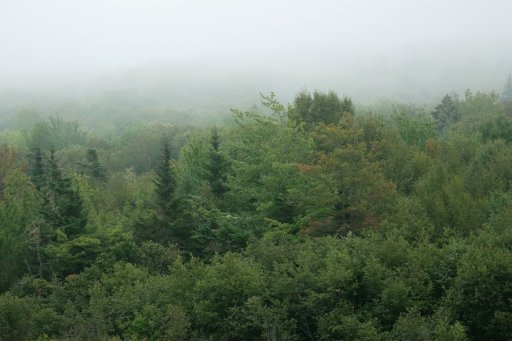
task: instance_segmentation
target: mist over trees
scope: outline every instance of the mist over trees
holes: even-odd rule
[[[249,110],[234,109],[224,122],[198,121],[193,124],[166,121],[128,122],[115,133],[93,129],[96,117],[88,128],[62,113],[28,124],[34,115],[21,115],[27,122],[0,132],[0,261],[3,269],[0,279],[0,339],[237,339],[456,340],[510,340],[512,261],[510,222],[512,163],[512,119],[505,94],[467,91],[462,95],[448,94],[439,98],[437,105],[405,104],[358,106],[347,96],[318,91],[299,91],[289,104],[280,103],[275,94],[263,95],[261,104]]]
[[[0,2],[0,340],[378,340],[512,340],[512,47],[509,0],[429,0],[203,1],[129,0],[117,1],[18,0]]]

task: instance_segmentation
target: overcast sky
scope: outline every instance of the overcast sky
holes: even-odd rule
[[[397,91],[422,91],[421,84],[446,88],[500,88],[506,77],[512,70],[512,0],[313,0],[307,1],[175,0],[0,0],[0,88],[85,80],[106,74],[110,75],[136,69],[155,68],[188,68],[218,76],[231,73],[296,77],[291,86],[345,88],[349,91],[389,93],[384,88],[391,87]]]

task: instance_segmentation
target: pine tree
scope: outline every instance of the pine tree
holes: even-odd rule
[[[437,105],[432,113],[433,118],[436,120],[438,127],[439,131],[445,131],[448,126],[449,125],[458,121],[460,115],[459,114],[454,102],[451,97],[451,96],[447,95],[442,99],[441,104]]]
[[[48,161],[48,170],[46,176],[46,181],[42,190],[43,202],[42,215],[45,221],[53,232],[59,230],[63,232],[69,240],[76,237],[82,233],[87,221],[86,213],[83,206],[83,203],[78,191],[73,189],[70,178],[62,175],[57,162],[53,148],[51,149]]]
[[[156,172],[157,177],[154,181],[156,188],[156,207],[159,214],[169,219],[171,219],[174,215],[174,210],[176,202],[174,195],[176,187],[176,179],[171,167],[171,159],[169,143],[166,141],[163,146],[161,163]]]
[[[37,147],[33,149],[33,158],[31,161],[31,166],[29,171],[29,175],[32,182],[35,186],[38,191],[40,191],[44,184],[44,175],[45,171],[43,161],[43,156],[40,148]]]
[[[512,77],[510,74],[509,76],[506,83],[504,87],[504,90],[501,99],[502,102],[512,102]]]
[[[16,152],[14,148],[7,145],[5,145],[0,148],[0,199],[1,199],[3,188],[3,184],[5,179],[10,172],[14,169],[16,161]]]
[[[217,128],[215,126],[212,130],[210,142],[210,148],[208,154],[208,159],[206,162],[206,176],[209,183],[211,187],[212,192],[217,198],[221,198],[226,192],[227,188],[225,183],[227,178],[227,172],[228,164],[225,158],[221,153],[219,148],[220,146],[220,140]]]
[[[176,197],[176,177],[171,162],[170,148],[168,142],[165,142],[162,150],[162,159],[160,165],[156,170],[156,177],[154,180],[156,197],[152,211],[149,215],[139,220],[135,223],[134,230],[135,237],[141,241],[150,240],[161,243],[170,243],[177,244],[184,249],[191,249],[189,220],[184,213],[182,201]]]
[[[93,178],[102,181],[106,181],[107,179],[105,170],[101,164],[99,162],[96,150],[94,149],[90,149],[88,150],[87,151],[86,159],[86,163],[84,166],[85,172]]]

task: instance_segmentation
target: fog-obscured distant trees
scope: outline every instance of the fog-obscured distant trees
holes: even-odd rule
[[[30,133],[29,140],[29,145],[32,147],[37,147],[43,150],[48,150],[51,148],[55,148],[55,150],[59,150],[68,146],[75,145],[83,145],[86,140],[86,136],[85,132],[81,130],[80,125],[75,121],[67,121],[57,115],[55,116],[51,116],[46,120],[40,121],[35,124]]]
[[[512,77],[510,74],[509,77],[507,79],[501,99],[502,102],[512,102]]]

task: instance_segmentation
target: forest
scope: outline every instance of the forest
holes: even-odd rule
[[[512,81],[509,77],[503,93],[470,91],[447,94],[433,106],[395,102],[384,105],[364,105],[331,91],[299,91],[289,104],[278,101],[276,93],[261,94],[261,103],[247,110],[234,109],[215,120],[168,111],[156,106],[143,111],[140,104],[109,97],[74,118],[64,110],[47,115],[30,106],[14,110],[0,122],[0,340],[512,340]],[[124,115],[123,106],[137,108],[133,117]]]

